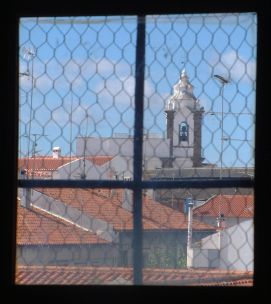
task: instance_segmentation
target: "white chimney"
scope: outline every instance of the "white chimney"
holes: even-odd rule
[[[53,154],[52,155],[54,159],[58,159],[61,155],[61,148],[59,147],[54,147],[53,150]]]
[[[133,194],[131,190],[125,188],[124,190],[123,197],[122,208],[123,208],[131,212],[132,212],[133,208]],[[124,181],[131,181],[131,177],[125,176],[123,177]]]

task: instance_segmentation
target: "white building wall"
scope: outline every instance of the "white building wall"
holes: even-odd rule
[[[223,235],[221,239],[220,262],[220,268],[223,269],[239,270],[252,271],[254,264],[254,229],[253,220],[247,220],[238,225],[232,227],[223,231]]]
[[[192,254],[193,263],[192,261],[193,268],[219,268],[219,260],[220,262],[219,255],[219,250],[217,249],[208,249],[194,248],[190,251],[192,251],[191,256]]]
[[[133,158],[126,156],[115,156],[111,161],[107,163],[100,167],[107,169],[109,171],[107,172],[112,172],[112,178],[115,179],[115,175],[117,174],[118,179],[122,179],[125,177],[133,177]]]
[[[76,155],[83,156],[85,151],[85,156],[117,156],[115,155],[133,157],[134,149],[134,138],[100,138],[90,137],[84,138],[78,137],[76,144]],[[164,138],[145,138],[143,144],[143,155],[147,156],[164,157],[169,157],[169,140]],[[86,148],[84,152],[84,150],[86,144]]]
[[[254,235],[253,220],[248,220],[207,237],[193,245],[193,267],[206,267],[210,268],[215,267],[221,269],[232,270],[253,271],[254,250],[253,235]]]
[[[88,156],[116,156],[114,155],[130,156],[130,158],[133,154],[133,138],[108,138],[86,137],[88,138],[78,137],[76,143],[76,155],[81,156],[85,155]],[[86,148],[84,152],[84,147]]]
[[[86,177],[86,179],[111,179],[113,173],[110,169],[109,165],[107,163],[102,166],[99,166],[86,159],[80,158],[64,165],[58,168],[53,174],[53,179],[80,179],[82,174],[85,173]]]
[[[191,158],[180,157],[176,157],[173,163],[173,167],[178,168],[191,168],[193,164]]]
[[[133,169],[133,138],[94,138],[90,137],[86,139],[86,147],[85,156],[117,156],[110,163],[112,170],[117,172],[124,171],[132,175]],[[143,165],[145,170],[152,170],[163,167],[161,159],[169,157],[169,139],[159,138],[145,138],[143,145]],[[192,167],[192,162],[191,158],[193,152],[192,148],[178,147],[173,149],[175,158],[174,163],[174,167],[179,168],[188,168]],[[84,147],[85,143],[83,138],[77,138],[77,155],[82,157],[84,154]],[[80,170],[73,167],[73,172]],[[91,176],[91,178],[98,178],[96,176]],[[55,173],[55,178],[58,176]]]

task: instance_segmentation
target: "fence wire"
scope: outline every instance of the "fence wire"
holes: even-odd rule
[[[252,286],[254,247],[253,241],[254,195],[253,196],[256,71],[256,15],[252,13],[241,14],[167,15],[147,16],[143,19],[132,16],[25,18],[20,19],[19,52],[19,130],[17,232],[17,259],[16,284],[127,284]],[[144,112],[140,112],[135,93],[138,78],[137,71],[144,66]],[[138,22],[144,22],[145,36],[144,51],[138,43]],[[134,154],[142,141],[142,159]],[[142,127],[142,138],[137,138],[140,133],[134,126]],[[133,212],[138,205],[140,210],[135,218]],[[142,58],[136,61],[137,54],[142,54]],[[141,113],[143,124],[137,119]],[[242,186],[238,181],[249,181]],[[232,181],[230,187],[224,181]],[[169,182],[175,185],[168,188]],[[195,180],[199,186],[192,185]]]

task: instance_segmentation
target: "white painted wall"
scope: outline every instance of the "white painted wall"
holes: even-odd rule
[[[84,162],[83,158],[80,158],[75,160],[60,167],[53,173],[53,179],[80,179],[80,175],[84,172]],[[101,166],[96,165],[92,162],[86,159],[85,160],[85,169],[86,179],[111,179],[113,173],[110,169],[108,162]]]
[[[220,269],[234,270],[251,271],[253,270],[254,261],[254,229],[253,220],[248,220],[216,233],[203,239],[195,244],[193,244],[193,267],[216,267]]]
[[[223,235],[221,239],[220,262],[220,268],[222,269],[241,270],[252,271],[254,264],[254,229],[253,220],[248,220],[241,223],[223,231]]]

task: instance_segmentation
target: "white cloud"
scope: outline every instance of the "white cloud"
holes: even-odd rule
[[[119,77],[113,76],[103,81],[98,83],[94,90],[98,95],[98,99],[103,101],[114,100],[115,103],[122,103],[126,104],[131,102],[131,97],[134,101],[135,91],[135,77],[131,75],[127,76],[123,76]],[[149,81],[145,80],[144,85],[144,94],[147,98],[154,94],[154,90],[152,85]]]
[[[67,126],[68,123],[72,123],[78,125],[78,126],[85,123],[89,118],[91,115],[90,111],[86,105],[82,104],[76,104],[78,105],[73,105],[73,110],[71,114],[70,111],[70,104],[65,107],[60,107],[52,111],[52,119],[58,123],[61,127]]]
[[[248,59],[244,56],[240,55],[235,51],[233,50],[221,55],[221,60],[214,67],[214,71],[235,82],[250,83],[254,82],[256,77],[256,61],[253,59]]]

